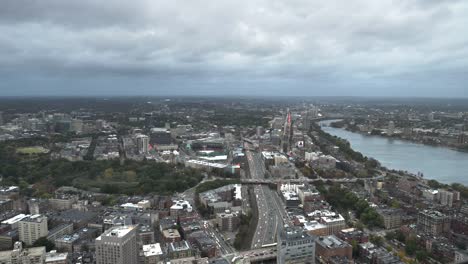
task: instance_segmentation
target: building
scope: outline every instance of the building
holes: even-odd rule
[[[326,226],[327,228],[327,234],[331,235],[332,234],[336,234],[346,227],[346,223],[345,220],[343,216],[339,214],[332,214],[334,215],[324,216],[320,218],[320,222]]]
[[[394,121],[389,121],[388,125],[387,134],[391,136],[392,135],[394,134],[395,130],[395,125]]]
[[[402,212],[400,210],[394,209],[380,209],[376,212],[382,217],[386,229],[392,229],[397,228],[401,226],[401,216]]]
[[[0,263],[5,264],[41,264],[45,263],[45,256],[46,252],[45,247],[35,247],[23,249],[21,241],[14,244],[14,249],[10,251],[4,251],[0,252]]]
[[[336,257],[345,258],[349,261],[353,260],[352,259],[352,246],[348,243],[344,241],[333,235],[330,236],[322,237],[316,240],[316,260],[320,263],[329,263],[331,258]]]
[[[182,200],[176,200],[178,201],[174,201],[173,205],[170,208],[170,215],[173,217],[177,217],[185,212],[191,213],[193,209],[191,205],[188,201]]]
[[[55,250],[52,251],[46,254],[45,259],[45,264],[68,264],[69,262],[68,253],[59,253]]]
[[[58,249],[62,252],[68,252],[72,253],[74,250],[74,246],[79,239],[79,235],[75,234],[71,235],[66,235],[59,237],[54,240],[55,246]]]
[[[138,253],[136,237],[136,226],[120,226],[118,227],[114,227],[107,230],[95,240],[96,252],[96,264],[138,264]]]
[[[162,231],[162,237],[164,242],[168,243],[173,242],[177,242],[182,240],[181,236],[178,230],[176,229],[174,229],[170,228],[172,229],[167,229]]]
[[[8,219],[1,222],[2,225],[6,225],[11,227],[11,229],[18,229],[19,223],[22,219],[29,217],[30,215],[23,214],[19,214],[13,217]]]
[[[70,234],[73,232],[73,224],[69,223],[64,223],[66,224],[62,224],[50,230],[48,235],[47,238],[48,240],[53,241],[59,237]]]
[[[239,226],[240,224],[240,216],[239,212],[233,212],[227,211],[225,212],[216,214],[216,219],[218,226],[218,228],[222,231],[234,232]]]
[[[369,240],[368,234],[362,231],[355,228],[350,228],[348,229],[344,229],[339,232],[337,236],[341,239],[351,244],[352,244],[354,240],[355,242],[359,244],[368,242]]]
[[[148,225],[139,225],[137,232],[137,240],[139,245],[142,246],[140,245],[154,244],[155,242],[155,234],[153,229],[152,226]]]
[[[137,144],[138,150],[140,154],[147,154],[149,150],[149,137],[145,135],[140,135],[142,134],[138,135],[137,136]]]
[[[163,258],[163,252],[159,243],[157,243],[153,244],[143,245],[144,264],[158,264]]]
[[[205,257],[212,258],[218,255],[219,251],[217,242],[207,233],[204,231],[198,231],[191,233],[187,238],[187,239],[191,244],[195,246],[198,251],[199,252],[200,252],[201,257]]]
[[[77,197],[71,196],[72,197],[55,198],[49,199],[49,204],[52,209],[61,211],[66,210],[72,209],[72,205],[78,201]]]
[[[7,200],[0,200],[0,212],[4,212],[8,211],[13,210],[13,200],[9,199],[5,199]]]
[[[72,119],[71,122],[70,129],[72,132],[79,133],[83,132],[83,121],[80,119]]]
[[[425,232],[434,236],[437,236],[450,231],[450,225],[451,221],[449,216],[437,211],[428,210],[424,210],[419,212],[417,222],[419,229],[423,232]]]
[[[441,189],[439,189],[439,200],[440,204],[445,206],[452,207],[454,198],[454,196],[453,192]]]
[[[168,257],[172,260],[177,259],[181,259],[193,257],[195,254],[193,249],[187,241],[183,240],[184,241],[174,242],[169,244],[167,250]]]
[[[278,253],[277,258],[277,263],[293,264],[306,263],[315,263],[315,241],[316,237],[305,232],[301,228],[293,227],[285,227],[281,232],[278,239],[277,250]]]
[[[20,241],[22,241],[27,245],[32,245],[38,238],[44,237],[48,235],[48,230],[47,217],[40,215],[34,215],[24,218],[19,221],[18,225],[19,237]]]

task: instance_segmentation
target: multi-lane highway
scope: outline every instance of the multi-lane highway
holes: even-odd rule
[[[263,185],[254,185],[254,191],[258,212],[258,224],[253,238],[251,248],[259,248],[276,243],[276,235],[279,225],[283,225],[283,220],[286,216],[285,210],[277,194],[267,186]],[[250,177],[253,179],[264,179],[265,171],[265,165],[259,153],[248,151],[246,154],[250,170]]]

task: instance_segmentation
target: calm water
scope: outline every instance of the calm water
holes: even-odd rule
[[[345,139],[349,141],[353,149],[362,153],[367,156],[372,157],[380,161],[382,165],[390,169],[405,170],[413,173],[422,172],[427,179],[434,179],[444,183],[450,183],[457,182],[468,186],[468,153],[456,151],[448,148],[423,145],[400,140],[390,139],[382,137],[366,135],[350,132],[343,129],[329,127],[324,125],[328,124],[333,121],[321,121],[322,129],[328,133]]]

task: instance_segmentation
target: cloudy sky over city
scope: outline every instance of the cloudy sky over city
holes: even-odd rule
[[[289,95],[304,96],[325,95],[356,96],[383,96],[468,97],[468,1],[462,0],[327,0],[251,0],[247,1],[203,0],[192,1],[126,0],[2,0],[0,12],[0,95],[253,95]]]

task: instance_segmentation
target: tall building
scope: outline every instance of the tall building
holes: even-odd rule
[[[395,125],[394,121],[389,121],[388,125],[387,134],[389,135],[393,135],[395,130]]]
[[[4,124],[3,113],[4,112],[0,112],[0,126]]]
[[[440,235],[440,234],[448,232],[450,229],[450,221],[451,223],[450,217],[438,211],[425,210],[419,212],[417,222],[418,226],[421,231],[428,233],[434,236]]]
[[[38,238],[44,237],[48,235],[48,230],[47,217],[36,214],[38,215],[33,215],[22,219],[18,224],[19,239],[29,246],[33,244]]]
[[[149,149],[149,137],[145,135],[141,135],[141,134],[137,136],[137,142],[138,150],[140,154],[147,154]]]
[[[138,253],[136,237],[136,226],[118,226],[106,230],[100,237],[96,238],[95,244],[96,246],[96,264],[138,264]]]
[[[293,264],[306,263],[315,263],[315,241],[316,237],[305,232],[301,228],[293,227],[285,227],[281,232],[278,237],[277,250],[278,253],[277,258],[277,263]]]
[[[23,249],[21,242],[15,242],[13,250],[9,251],[0,251],[0,263],[5,264],[41,264],[45,263],[46,250],[45,247],[35,247]]]
[[[454,198],[453,192],[441,189],[439,189],[439,200],[441,204],[447,206],[452,207]]]

